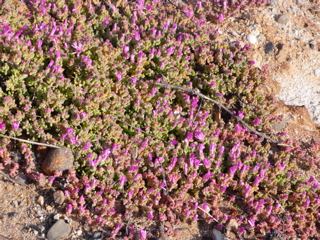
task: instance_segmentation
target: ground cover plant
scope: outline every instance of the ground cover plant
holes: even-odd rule
[[[288,239],[296,237],[306,239],[319,237],[320,184],[316,176],[305,176],[298,165],[313,169],[319,168],[319,144],[311,143],[304,149],[297,140],[286,139],[284,132],[267,138],[257,132],[271,135],[270,124],[279,122],[281,118],[273,115],[273,99],[260,90],[267,75],[267,65],[262,69],[256,68],[250,56],[250,46],[241,42],[223,43],[216,41],[219,31],[219,24],[228,16],[237,14],[245,7],[257,7],[267,5],[265,1],[200,1],[190,4],[167,1],[47,1],[6,1],[0,9],[0,134],[71,148],[76,158],[74,170],[64,173],[58,172],[53,176],[46,176],[41,170],[39,160],[34,154],[35,146],[26,143],[14,144],[7,138],[1,139],[0,166],[14,176],[22,171],[41,187],[60,186],[67,196],[65,213],[83,218],[86,222],[111,229],[110,238],[138,239],[151,238],[152,233],[130,222],[132,218],[143,216],[156,224],[166,223],[165,235],[175,234],[170,227],[181,222],[197,221],[201,217],[221,228],[234,219],[239,226],[233,230],[238,239],[255,238],[275,231]],[[9,155],[14,148],[23,156],[17,163]],[[230,110],[231,114],[206,99],[202,95],[219,103]]]

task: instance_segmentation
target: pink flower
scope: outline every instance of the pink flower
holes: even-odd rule
[[[202,142],[202,140],[203,142],[205,137],[204,133],[199,130],[196,130],[194,133],[195,139],[197,139],[197,140]]]
[[[187,18],[191,18],[193,15],[193,11],[191,10],[186,10],[185,13],[187,17]]]
[[[17,130],[19,128],[20,122],[16,121],[14,123],[13,121],[12,128],[13,130]]]
[[[130,48],[129,46],[123,46],[123,54],[125,54],[125,55],[129,52]]]
[[[1,131],[5,130],[6,126],[6,124],[4,123],[0,123],[0,131]]]
[[[255,126],[259,124],[260,120],[257,118],[258,119],[254,119],[253,122],[253,123]]]
[[[251,225],[249,226],[253,228],[255,225],[255,220],[252,218],[251,218],[248,220],[248,224]]]
[[[102,24],[103,27],[105,28],[108,24],[110,21],[108,18],[105,18]]]
[[[147,234],[146,230],[141,229],[140,232],[140,239],[146,239],[147,238]]]
[[[71,45],[76,51],[71,54],[75,54],[78,58],[80,54],[81,53],[85,50],[82,49],[83,45],[83,44],[75,42]]]
[[[220,13],[218,17],[218,21],[220,21],[220,22],[224,21],[224,17],[222,13]]]

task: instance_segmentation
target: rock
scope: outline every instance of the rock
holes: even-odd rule
[[[41,206],[45,205],[44,204],[44,197],[43,196],[39,196],[37,200],[37,203]]]
[[[48,205],[47,204],[46,209],[48,211],[50,211],[54,208],[52,206]]]
[[[275,132],[281,132],[286,125],[287,121],[286,123],[286,120],[282,120],[280,123],[276,124],[272,124],[271,126]]]
[[[59,214],[55,214],[53,217],[54,220],[59,220],[60,218],[60,214],[58,213]]]
[[[213,230],[213,234],[214,240],[225,240],[225,238],[223,234],[218,230],[214,228]]]
[[[47,239],[50,240],[57,240],[65,237],[69,234],[71,230],[70,226],[66,223],[65,222],[65,221],[61,219],[62,220],[58,220],[49,230],[47,234]]]
[[[65,200],[65,196],[63,191],[59,190],[57,192],[56,190],[53,194],[54,202],[59,205],[62,205],[63,204]]]
[[[274,44],[272,42],[268,42],[265,46],[265,50],[264,48],[266,54],[269,54],[272,50],[273,52],[274,46]]]
[[[309,43],[309,47],[313,50],[315,49],[315,45],[313,43]]]
[[[320,77],[320,69],[316,69],[314,72],[314,73],[316,77]]]
[[[102,232],[98,231],[99,232],[95,232],[92,237],[91,239],[94,240],[101,240],[102,238]]]
[[[74,157],[71,150],[70,149],[65,147],[62,147],[58,149],[51,149],[42,164],[43,171],[48,175],[53,175],[54,171],[61,171],[68,170],[73,168]]]
[[[281,24],[285,24],[289,21],[289,17],[286,15],[280,14],[282,15],[279,15],[276,19],[277,22]]]
[[[251,34],[247,35],[247,38],[248,42],[252,43],[253,44],[257,43],[257,39],[255,35]]]
[[[10,212],[9,214],[8,212],[8,217],[11,219],[17,218],[21,215],[19,213],[15,212]]]

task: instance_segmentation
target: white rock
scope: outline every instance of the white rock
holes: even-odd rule
[[[251,34],[247,35],[247,38],[248,42],[252,43],[253,44],[257,43],[257,39],[255,35]]]
[[[320,77],[320,69],[316,69],[314,72],[314,74],[318,77]]]

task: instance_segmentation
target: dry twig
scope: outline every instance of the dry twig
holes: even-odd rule
[[[0,134],[0,137],[8,138],[13,140],[17,140],[18,141],[27,143],[36,145],[49,147],[54,148],[61,148],[58,146],[53,145],[42,143],[36,142],[22,139],[18,138],[12,137],[5,135]]]
[[[220,108],[221,108],[231,115],[232,116],[240,123],[245,127],[247,128],[253,133],[271,142],[272,143],[276,143],[278,142],[274,140],[266,135],[266,134],[259,132],[251,127],[245,122],[226,107],[222,104],[208,97],[200,92],[199,89],[194,89],[182,87],[164,83],[160,83],[156,82],[155,85],[159,86],[157,87],[162,87],[170,89],[174,89],[187,92],[191,94],[196,95],[211,102],[215,104]]]

